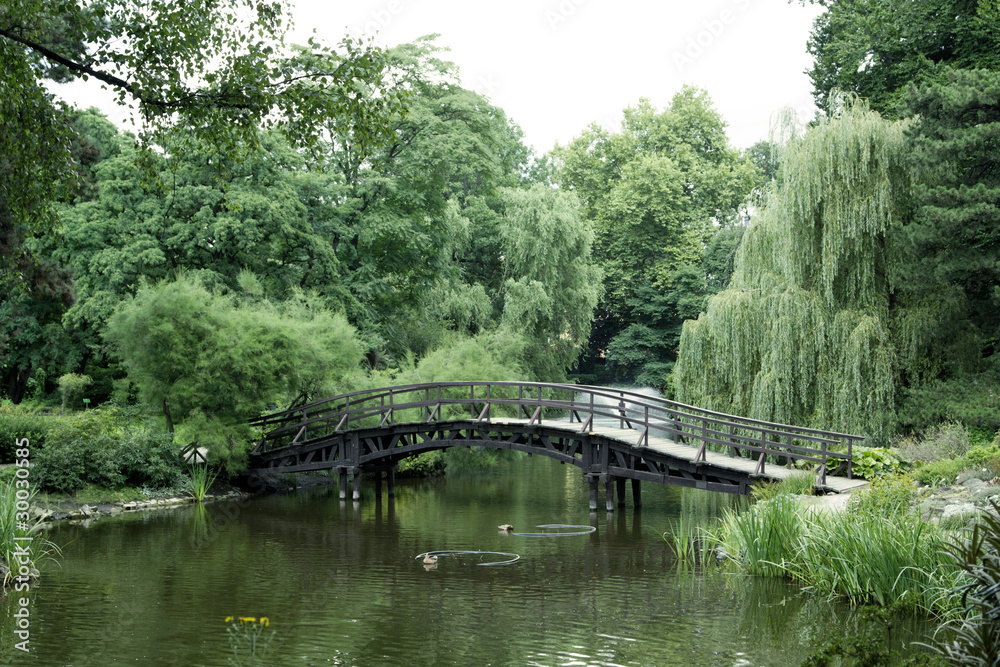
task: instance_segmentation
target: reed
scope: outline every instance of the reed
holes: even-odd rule
[[[948,564],[942,556],[945,544],[941,532],[915,516],[882,516],[866,513],[853,513],[819,514],[808,526],[806,539],[802,540],[796,559],[787,569],[791,577],[822,593],[846,598],[853,604],[894,605],[935,614],[943,601],[941,591],[957,576],[957,568]]]
[[[756,503],[741,512],[726,510],[720,529],[720,539],[725,549],[751,574],[777,577],[786,576],[789,567],[795,560],[804,536],[806,524],[803,511],[794,497],[787,495],[780,495],[768,500]]]
[[[2,585],[7,585],[16,571],[17,563],[14,559],[14,554],[28,552],[28,568],[36,572],[38,563],[47,558],[51,559],[61,553],[57,545],[37,534],[39,521],[35,519],[24,520],[18,519],[16,478],[11,478],[0,483],[0,555],[10,571],[5,572]],[[27,499],[29,504],[34,495],[33,490]],[[18,539],[30,536],[30,540]]]
[[[660,534],[671,548],[678,563],[683,564],[691,564],[697,562],[699,558],[703,561],[706,553],[710,548],[710,536],[697,525],[682,517],[670,522],[668,530]]]
[[[210,470],[207,463],[205,464],[192,464],[189,469],[189,477],[185,481],[185,489],[192,495],[196,502],[202,502],[209,489],[217,477],[218,471]]]

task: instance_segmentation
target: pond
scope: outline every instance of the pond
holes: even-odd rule
[[[677,665],[798,666],[816,641],[857,622],[849,608],[829,603],[780,582],[751,579],[731,566],[679,566],[662,534],[672,521],[701,522],[716,516],[736,499],[703,491],[644,484],[642,510],[589,513],[587,487],[578,470],[543,457],[522,457],[487,473],[398,483],[394,501],[374,498],[370,483],[360,503],[340,501],[335,488],[315,488],[249,500],[101,518],[87,525],[57,525],[48,536],[64,548],[59,567],[46,566],[42,581],[30,591],[30,653],[16,651],[10,622],[0,632],[0,663],[19,665],[226,665],[231,654],[225,617],[268,617],[266,665]],[[923,638],[930,628],[914,621],[897,625],[895,642]],[[497,553],[441,555],[434,564],[424,564],[421,553],[450,550]],[[17,594],[2,599],[9,620]],[[579,528],[538,529],[545,524],[563,524]],[[507,565],[485,565],[509,559],[512,553],[520,559]],[[514,534],[498,531],[500,524],[513,524]],[[577,534],[530,536],[557,531]]]

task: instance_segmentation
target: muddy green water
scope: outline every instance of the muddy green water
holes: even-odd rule
[[[58,526],[49,537],[64,547],[59,567],[46,567],[42,583],[30,592],[30,653],[15,651],[10,619],[16,594],[3,599],[0,663],[20,665],[227,665],[230,653],[226,616],[268,616],[274,637],[262,665],[669,665],[798,666],[816,639],[857,622],[848,608],[827,603],[779,582],[749,579],[731,568],[679,568],[661,534],[672,520],[703,521],[716,515],[733,500],[727,496],[645,484],[641,513],[629,508],[613,514],[588,512],[587,489],[577,469],[536,456],[512,462],[491,474],[399,484],[394,502],[376,501],[370,487],[361,503],[341,503],[334,488],[311,489],[248,501],[102,518],[86,526]],[[517,553],[521,560],[505,566],[477,566],[500,557],[442,557],[431,570],[414,556],[431,550],[472,550]],[[520,532],[533,532],[537,524],[577,524],[597,528],[584,536],[535,537],[501,534],[496,526],[508,523]],[[927,626],[902,622],[895,632],[897,642],[923,637]]]

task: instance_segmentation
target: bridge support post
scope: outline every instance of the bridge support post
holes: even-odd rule
[[[355,468],[353,471],[353,494],[352,499],[355,501],[360,501],[361,497],[361,473],[360,469]]]
[[[383,470],[376,470],[375,475],[375,495],[378,500],[381,500],[382,494],[383,474]]]
[[[395,479],[396,465],[392,465],[387,471],[387,476],[388,496],[392,499],[395,495]]]
[[[609,475],[606,478],[605,484],[606,498],[606,509],[609,513],[614,511],[614,486],[613,482],[614,478]]]
[[[339,496],[340,500],[346,500],[347,494],[347,472],[345,468],[341,468],[339,472]]]
[[[626,503],[626,478],[622,477],[615,477],[618,506],[621,507],[625,507]]]
[[[640,480],[634,479],[630,481],[632,485],[633,505],[633,509],[641,507],[641,486]]]
[[[589,475],[589,507],[591,511],[596,511],[598,503],[598,490],[599,478],[595,475]]]

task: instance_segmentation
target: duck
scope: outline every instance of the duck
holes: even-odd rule
[[[499,530],[503,532],[511,532],[515,529],[514,528],[511,524],[503,524],[498,526]]]
[[[434,564],[438,562],[438,557],[433,555],[425,555],[423,559],[423,564]]]

